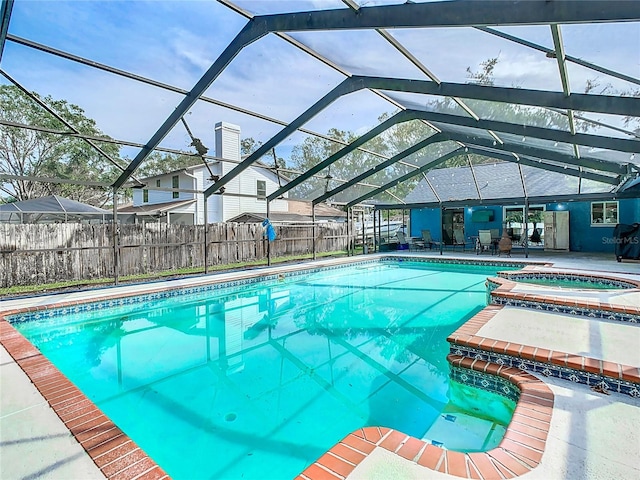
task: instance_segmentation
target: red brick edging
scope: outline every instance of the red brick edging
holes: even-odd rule
[[[448,342],[455,345],[461,345],[488,352],[506,355],[510,356],[588,372],[605,376],[615,380],[623,380],[634,383],[640,383],[640,368],[636,366],[631,366],[579,355],[516,343],[502,341],[477,335],[478,331],[503,309],[503,305],[489,305],[460,327],[447,338]]]
[[[446,450],[398,431],[383,427],[368,427],[357,430],[348,435],[301,473],[296,480],[340,480],[345,478],[377,448],[383,448],[428,469],[464,478],[481,480],[511,478],[523,475],[539,465],[544,451],[553,409],[554,395],[548,386],[534,376],[521,370],[449,354],[447,358],[452,365],[500,376],[517,385],[521,392],[514,414],[503,439],[497,447],[487,452],[467,453]]]
[[[2,317],[0,317],[0,343],[22,369],[75,438],[89,455],[107,479],[114,480],[152,480],[169,479],[168,475],[122,431],[33,345]]]

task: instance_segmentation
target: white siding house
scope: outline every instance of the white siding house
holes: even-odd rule
[[[213,183],[209,169],[204,165],[199,165],[141,180],[148,188],[134,189],[132,206],[119,209],[120,213],[135,213],[137,217],[143,218],[156,217],[168,223],[193,224],[204,224],[204,197],[202,192]],[[222,222],[246,212],[257,213],[266,213],[266,197],[278,189],[280,185],[276,174],[263,168],[251,166],[225,185],[225,195],[213,194],[207,200],[207,222],[212,223]],[[215,127],[215,149],[217,157],[231,162],[214,161],[208,164],[212,174],[220,177],[232,170],[241,159],[240,150],[240,127],[219,121]],[[273,200],[270,205],[271,212],[288,212],[288,202],[284,200]],[[155,190],[159,188],[164,189],[177,188],[187,191]],[[282,184],[287,182],[281,179]]]

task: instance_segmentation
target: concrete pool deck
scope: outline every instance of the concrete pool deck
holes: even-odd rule
[[[640,469],[636,465],[640,449],[640,400],[616,393],[608,395],[592,391],[589,387],[553,378],[541,378],[556,395],[546,446],[540,464],[522,478],[640,478]],[[0,459],[0,478],[15,479],[41,478],[64,479],[104,478],[104,476],[4,348],[0,347],[0,444],[2,448]],[[619,329],[606,327],[600,331],[599,352],[593,350],[594,341],[575,329],[570,316],[558,314],[551,322],[558,333],[547,338],[533,330],[494,328],[503,319],[496,314],[497,321],[493,327],[489,321],[483,334],[510,335],[520,343],[539,342],[562,342],[579,332],[581,343],[539,345],[579,349],[574,353],[579,354],[587,349],[593,355],[608,361],[608,355],[618,355],[612,360],[638,367],[637,348],[628,353],[628,341],[633,342],[634,335],[616,333]],[[321,478],[461,478],[425,468],[378,446],[345,476],[322,468],[319,476],[305,477],[314,480]],[[40,307],[53,303],[81,301],[103,295],[110,297],[172,286],[191,285],[212,281],[211,276],[139,285],[132,285],[79,292],[0,301],[0,312],[29,307]],[[532,251],[528,261],[554,263],[554,268],[601,272],[640,281],[640,264],[628,262],[618,263],[608,255],[544,254]],[[473,260],[527,261],[515,255],[509,259],[458,253],[441,256],[436,252],[422,253],[416,255],[438,258],[461,258]],[[610,291],[606,301],[615,304],[637,306],[634,295],[612,295]],[[512,316],[530,324],[532,316],[539,312],[529,311]],[[257,272],[215,274],[216,278],[236,278]],[[615,350],[606,345],[622,337],[627,344]],[[607,295],[607,292],[593,292],[588,295]],[[274,267],[276,272],[291,267]],[[636,325],[620,325],[626,327],[638,329]],[[330,264],[334,261],[323,261],[316,264]],[[568,327],[562,332],[564,322]],[[539,265],[534,268],[550,268]]]

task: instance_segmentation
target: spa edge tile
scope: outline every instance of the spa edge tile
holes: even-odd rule
[[[519,404],[521,402],[526,406],[537,411],[541,411],[546,407],[551,408],[554,403],[553,399],[544,398],[526,393],[521,393],[519,400]]]
[[[583,369],[584,361],[584,357],[579,355],[576,355],[568,354],[566,358],[566,367],[578,370],[582,370]]]
[[[499,472],[495,465],[492,461],[488,454],[484,453],[471,453],[467,455],[469,459],[476,469],[480,474],[481,478],[485,480],[502,480],[502,477]]]
[[[436,470],[437,466],[441,463],[442,458],[444,454],[444,450],[441,449],[428,443],[419,458],[417,463],[422,466],[426,467],[432,470]]]
[[[468,477],[467,470],[466,458],[466,454],[464,453],[449,450],[445,452],[445,459],[447,467],[446,466],[447,473],[460,477],[466,478]]]
[[[549,421],[538,420],[529,416],[524,415],[519,413],[514,413],[512,419],[512,423],[518,423],[524,426],[537,429],[545,433],[545,440],[547,434],[549,430]]]
[[[503,439],[499,446],[508,452],[514,452],[530,460],[539,464],[542,458],[542,451],[538,450],[534,448],[530,445],[525,445],[515,442],[510,439]]]
[[[540,451],[544,451],[546,443],[544,440],[523,434],[513,429],[509,429],[506,433],[502,440],[508,439],[523,445],[525,445]]]
[[[517,407],[520,407],[516,413],[541,421],[548,421],[548,418],[550,418],[553,412],[553,406],[543,406],[538,404],[534,404],[525,399],[519,399]]]
[[[496,448],[486,453],[501,465],[497,465],[498,469],[502,464],[513,476],[518,476],[523,475],[531,470],[528,466],[522,463],[517,459],[501,448]]]
[[[536,347],[526,346],[525,346],[521,349],[519,357],[520,355],[520,357],[528,359],[533,360],[535,359],[535,355],[534,355]]]
[[[613,362],[607,361],[602,361],[602,374],[615,379],[622,378],[620,369],[621,365]]]
[[[335,456],[330,453],[326,453],[316,461],[316,464],[320,465],[331,471],[336,473],[341,476],[346,477],[356,466],[340,458]]]
[[[377,427],[366,427],[362,429],[364,439],[372,443],[376,444],[380,441],[383,436]]]
[[[622,379],[631,382],[636,383],[640,383],[640,368],[624,365],[620,366],[621,375]]]
[[[328,471],[314,463],[308,467],[304,470],[303,475],[311,480],[342,480],[342,477]]]
[[[347,461],[356,465],[366,458],[366,455],[345,445],[341,443],[338,443],[331,448],[330,452],[339,457]]]
[[[352,434],[348,434],[341,442],[365,454],[371,453],[377,446],[359,437]]]
[[[407,460],[414,461],[416,457],[421,451],[425,447],[426,443],[425,442],[413,437],[408,437],[405,443],[400,447],[396,453]]]
[[[398,431],[394,430],[380,443],[381,447],[394,453],[402,443],[407,439],[407,435]]]

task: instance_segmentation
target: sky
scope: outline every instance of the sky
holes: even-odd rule
[[[189,1],[87,0],[63,1],[15,0],[8,33],[189,91],[248,20],[223,4],[210,0]],[[79,105],[105,135],[145,144],[182,99],[182,95],[127,79],[7,41],[0,67],[28,89]],[[204,95],[286,122],[292,121],[346,77],[271,33],[240,51]],[[437,29],[389,29],[390,33],[442,81],[463,83],[468,81],[466,68],[477,71],[482,61],[496,56],[495,85],[562,91],[557,62],[542,53],[472,28],[441,28]],[[402,56],[376,32],[369,31],[295,32],[290,35],[353,74],[403,77],[425,80],[425,75]],[[640,78],[640,23],[619,23],[591,25],[567,25],[561,27],[566,53],[634,77]],[[396,108],[371,91],[363,91],[341,98],[309,122],[305,127],[321,134],[334,127],[362,134],[377,124],[380,115]],[[241,126],[242,135],[264,142],[281,130],[282,126],[204,102],[198,102],[185,117],[195,135],[214,153],[214,124],[223,121]],[[277,0],[239,0],[234,3],[254,15],[346,7],[340,0],[293,1]],[[574,92],[582,92],[588,78],[623,91],[637,86],[569,63],[570,88]],[[500,30],[548,47],[554,47],[549,26],[504,27]],[[160,145],[190,151],[190,140],[180,122]],[[276,148],[279,156],[287,158],[293,148],[308,136],[297,132]],[[364,6],[404,3],[395,0],[359,1]],[[138,151],[129,147],[121,153],[132,158]],[[619,117],[605,119],[619,125]]]

